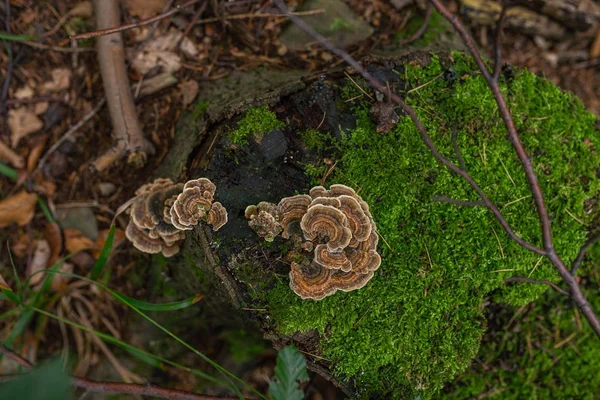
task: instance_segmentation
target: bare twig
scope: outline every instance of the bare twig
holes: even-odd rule
[[[454,151],[458,159],[459,163],[460,166],[462,170],[467,171],[465,162],[461,152],[458,144],[457,133],[457,128],[455,124],[452,129],[452,143]]]
[[[556,269],[567,286],[571,297],[580,309],[597,335],[600,337],[600,321],[581,290],[578,283],[555,251],[553,244],[550,219],[545,204],[540,184],[531,162],[521,142],[511,114],[499,86],[498,81],[490,72],[477,49],[473,39],[461,21],[442,4],[440,0],[429,0],[439,13],[450,22],[462,39],[475,61],[482,75],[486,81],[495,99],[500,113],[508,132],[508,139],[517,155],[523,167],[537,212],[541,228],[543,249],[538,247],[520,238],[512,229],[502,214],[468,173],[444,157],[438,150],[412,107],[406,104],[403,99],[395,94],[390,94],[391,100],[400,105],[413,122],[419,132],[421,137],[435,158],[445,166],[466,180],[501,225],[510,238],[524,248],[537,254],[547,257]],[[382,93],[386,93],[385,86],[371,75],[355,60],[348,53],[334,46],[299,18],[289,14],[289,18],[302,29],[308,33],[326,48],[339,56],[363,76],[372,87]],[[286,8],[281,0],[274,1],[285,13]],[[496,61],[501,64],[501,56]]]
[[[504,6],[502,9],[496,28],[494,49],[495,55],[495,61],[494,68],[493,79],[497,81],[499,77],[501,71],[502,63],[502,46],[501,46],[503,34],[503,29],[508,7]]]
[[[71,377],[71,385],[74,387],[84,389],[89,392],[109,394],[127,394],[148,396],[171,400],[237,400],[239,397],[202,395],[191,392],[165,388],[149,385],[144,385],[116,382],[102,382],[79,377]],[[0,353],[12,360],[16,362],[24,368],[29,370],[34,368],[33,364],[4,345],[0,344]],[[20,376],[21,375],[0,376],[0,381],[11,380]]]
[[[505,283],[514,282],[523,282],[537,284],[544,284],[549,286],[556,290],[558,292],[566,296],[570,296],[568,292],[562,289],[552,282],[547,280],[537,280],[524,277],[512,277],[505,279]]]
[[[67,140],[77,131],[99,112],[104,105],[107,99],[102,98],[91,111],[87,114],[78,122],[74,125],[58,140],[50,147],[40,159],[37,166],[33,172],[39,171],[45,164],[49,156],[63,143]]]
[[[574,275],[576,274],[578,268],[583,261],[587,252],[590,247],[600,240],[600,230],[599,230],[589,238],[586,242],[581,248],[579,252],[577,257],[573,263],[571,271],[571,274]]]
[[[31,41],[20,41],[19,44],[24,44],[31,47],[45,50],[58,51],[58,52],[71,53],[95,52],[95,48],[80,47],[76,48],[70,47],[64,47],[48,45]]]
[[[288,14],[270,13],[246,13],[244,14],[237,14],[227,15],[216,17],[207,18],[198,20],[196,24],[200,25],[205,24],[224,21],[231,20],[248,19],[261,18],[270,18],[287,17]],[[294,12],[290,12],[289,15],[302,16],[315,15],[320,14],[326,11],[323,9],[317,9],[313,10],[301,11]]]
[[[154,154],[154,147],[143,135],[138,119],[133,97],[131,91],[125,63],[125,53],[121,33],[114,33],[99,38],[97,42],[99,62],[107,104],[111,118],[116,143],[107,153],[110,157],[101,156],[103,161],[111,161],[111,163],[102,162],[94,164],[96,171],[101,171],[129,152],[128,163],[138,167],[144,164],[148,154]],[[120,13],[118,0],[95,0],[97,23],[98,27],[103,28],[107,26],[112,26],[120,22]]]
[[[207,0],[203,2],[203,3],[198,9],[195,13],[190,21],[187,26],[178,42],[178,46],[187,36],[191,30],[194,25],[202,15],[206,9],[208,4],[208,0]]]
[[[150,18],[133,23],[124,25],[119,25],[119,23],[113,24],[113,27],[107,28],[102,28],[96,31],[88,32],[71,36],[70,39],[77,40],[102,36],[117,33],[147,25],[163,19],[180,12],[182,9],[197,3],[201,0],[191,0],[176,6],[170,10]],[[98,12],[98,8],[96,6],[96,12]]]
[[[430,3],[426,10],[423,22],[417,31],[407,39],[399,43],[400,46],[405,46],[410,44],[420,39],[428,28],[430,22],[433,9],[432,5]]]

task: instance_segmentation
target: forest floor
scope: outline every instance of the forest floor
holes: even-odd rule
[[[148,180],[169,150],[180,114],[195,107],[194,100],[205,82],[222,80],[233,72],[261,68],[284,70],[300,69],[316,73],[345,65],[316,42],[301,50],[288,49],[279,38],[290,23],[269,0],[220,2],[212,0],[202,13],[200,2],[156,23],[123,32],[128,68],[141,128],[156,150],[142,169],[129,166],[123,160],[94,172],[89,166],[113,144],[112,130],[93,39],[71,41],[68,36],[96,29],[91,1],[63,0],[7,0],[0,3],[0,31],[17,35],[45,36],[22,41],[3,38],[0,54],[0,159],[11,168],[0,167],[0,223],[1,227],[0,276],[11,288],[16,284],[11,264],[21,280],[76,252],[64,265],[65,271],[86,275],[93,266],[107,237],[109,226],[119,207],[132,196],[137,187]],[[502,45],[505,62],[527,68],[579,96],[589,110],[600,117],[600,85],[590,84],[600,81],[600,58],[590,57],[590,48],[598,32],[568,32],[558,40],[508,31]],[[118,360],[109,348],[67,326],[40,319],[37,324],[20,325],[18,315],[5,315],[12,308],[3,300],[0,305],[0,340],[18,343],[24,355],[33,362],[74,349],[80,358],[73,374],[85,376],[98,366],[108,363],[124,381],[145,381]],[[124,322],[128,310],[113,298],[84,281],[57,276],[52,283],[52,291],[70,295],[44,303],[45,310],[123,339],[128,336],[128,327]],[[357,18],[373,27],[373,33],[348,48],[356,60],[378,49],[390,48],[415,19],[422,19],[423,12],[412,6],[397,9],[386,1],[347,0]],[[145,286],[136,286],[128,277],[138,252],[125,242],[123,224],[117,229],[110,263],[112,272],[108,286],[134,298],[145,298]],[[179,2],[164,0],[125,0],[122,9],[122,24],[133,23],[166,11]],[[273,373],[275,352],[266,349],[244,379],[263,391]],[[483,49],[491,50],[495,29],[472,25],[472,31]],[[206,344],[200,350],[209,356],[218,354],[227,340],[217,335],[197,340]],[[195,379],[174,370],[169,372],[169,380],[182,389],[194,389]],[[335,398],[329,387],[315,382],[314,398]],[[40,274],[29,283],[40,284]]]

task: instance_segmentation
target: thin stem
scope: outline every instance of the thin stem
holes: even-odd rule
[[[574,276],[576,273],[578,268],[583,261],[587,252],[590,247],[600,240],[600,230],[592,235],[581,248],[577,257],[573,263],[571,273]]]
[[[509,7],[505,6],[502,9],[496,29],[494,48],[495,56],[495,60],[493,78],[494,81],[498,81],[499,76],[501,71],[502,63],[502,46],[503,30],[507,12]]]
[[[537,284],[544,284],[549,286],[556,290],[558,292],[566,296],[570,296],[568,292],[562,289],[552,282],[547,280],[537,280],[524,277],[512,277],[505,279],[506,284],[507,283],[512,282],[523,282]]]
[[[154,23],[154,22],[159,21],[172,15],[178,13],[184,8],[199,2],[201,0],[191,0],[187,2],[176,6],[172,9],[153,17],[129,24],[122,25],[111,28],[88,32],[71,36],[68,38],[76,40],[91,38],[110,34],[132,29]]]

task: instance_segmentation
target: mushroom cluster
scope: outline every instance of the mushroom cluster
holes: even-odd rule
[[[333,294],[338,290],[350,291],[362,288],[372,277],[381,264],[381,259],[377,251],[378,238],[375,225],[367,203],[351,188],[344,185],[332,185],[329,190],[322,186],[317,186],[311,189],[308,195],[298,195],[282,199],[278,204],[263,202],[246,208],[246,217],[249,221],[249,226],[260,236],[271,242],[279,234],[293,243],[296,251],[291,263],[290,284],[292,290],[302,298],[318,300]]]
[[[126,229],[126,236],[139,251],[153,254],[161,252],[166,258],[178,253],[180,244],[185,238],[185,231],[190,230],[202,221],[211,225],[215,231],[222,227],[227,221],[227,212],[220,202],[214,202],[214,195],[217,187],[207,178],[202,178],[191,180],[186,183],[175,183],[171,180],[166,178],[159,178],[151,183],[145,184],[135,192],[135,197],[128,211],[130,215],[130,221]]]

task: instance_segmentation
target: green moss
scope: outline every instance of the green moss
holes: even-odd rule
[[[228,135],[232,143],[243,145],[247,143],[249,138],[260,139],[265,134],[275,129],[281,128],[285,126],[283,122],[278,120],[275,114],[269,110],[267,106],[263,106],[255,108],[251,108],[247,111],[242,119],[238,121],[237,128],[229,133]]]
[[[491,294],[498,301],[521,305],[539,297],[548,288],[543,285],[504,285],[503,280],[511,275],[558,281],[558,277],[548,263],[512,242],[488,211],[481,207],[462,208],[433,200],[438,196],[475,201],[478,197],[463,180],[438,164],[424,144],[410,119],[403,116],[392,131],[384,135],[377,134],[369,115],[369,104],[361,98],[351,104],[358,126],[344,140],[335,175],[327,183],[343,183],[355,187],[370,205],[382,240],[380,246],[383,262],[378,272],[365,288],[349,293],[338,293],[321,301],[302,301],[289,289],[287,279],[279,283],[267,294],[273,320],[285,334],[316,329],[322,336],[322,356],[331,360],[336,376],[354,379],[363,394],[375,393],[387,397],[406,398],[417,395],[428,399],[468,366],[477,353],[484,330],[483,303]],[[458,163],[452,144],[452,129],[456,126],[458,143],[470,173],[501,210],[518,235],[540,246],[538,220],[521,166],[505,136],[506,132],[491,94],[470,60],[456,53],[454,63],[446,69],[435,58],[427,68],[406,67],[399,74],[413,90],[406,99],[415,109],[442,154]],[[585,111],[579,100],[528,72],[521,70],[511,82],[502,81],[502,85],[522,140],[533,160],[553,222],[555,246],[566,262],[572,261],[586,237],[585,225],[591,220],[583,205],[584,200],[597,195],[600,185],[597,173],[600,157],[593,149],[600,149],[600,136],[594,128],[594,117]],[[349,96],[354,89],[346,87],[341,93]]]
[[[197,101],[192,111],[191,112],[191,117],[193,121],[198,121],[204,114],[207,111],[210,104],[208,101]]]
[[[508,308],[495,313],[494,324],[501,328],[486,334],[475,363],[438,397],[448,399],[485,398],[500,399],[595,399],[600,385],[600,345],[596,335],[570,301],[556,291],[550,290],[530,307],[519,309]],[[597,290],[600,285],[600,246],[596,246],[595,265],[590,274],[584,290],[594,309],[600,309],[600,297]]]

